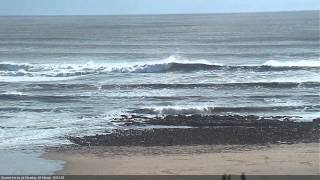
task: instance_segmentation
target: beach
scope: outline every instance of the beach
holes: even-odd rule
[[[55,160],[62,160],[66,162],[64,167],[61,171],[57,171],[56,174],[71,175],[77,174],[78,175],[218,175],[227,174],[240,175],[244,173],[248,175],[319,175],[319,143],[311,143],[309,144],[279,145],[263,146],[206,146],[202,145],[198,146],[146,147],[85,147],[60,151],[51,150],[44,155],[45,158]]]
[[[196,116],[184,116],[180,115],[157,118],[148,118],[144,122],[141,116],[123,117],[117,121],[131,122],[122,125],[129,128],[139,120],[140,127],[154,125],[159,123],[163,125],[175,124],[175,126],[188,125],[188,128],[171,128],[131,129],[115,130],[110,133],[79,137],[69,137],[70,141],[74,142],[74,145],[64,146],[49,149],[44,157],[51,160],[62,160],[66,162],[64,169],[55,173],[59,174],[108,175],[218,175],[227,174],[240,175],[244,173],[248,175],[319,175],[319,156],[320,152],[319,145],[319,120],[315,119],[311,122],[302,122],[282,121],[274,119],[264,120],[257,120],[255,116]]]

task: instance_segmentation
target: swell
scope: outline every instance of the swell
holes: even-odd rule
[[[32,91],[36,90],[38,91],[55,90],[98,90],[100,87],[97,86],[92,84],[68,84],[58,83],[52,84],[38,83],[34,83],[32,84],[26,85],[24,89],[22,90],[27,91]]]
[[[205,83],[195,84],[197,83],[189,84],[138,84],[116,85],[103,85],[102,84],[101,89],[112,89],[116,88],[125,89],[130,89],[134,88],[139,89],[184,89],[205,88],[253,88],[257,87],[268,88],[309,88],[320,87],[320,82],[245,82],[243,83]]]
[[[133,99],[134,100],[141,100],[142,97],[145,101],[152,100],[150,101],[159,100],[179,100],[196,99],[197,101],[202,100],[208,100],[209,96],[193,95],[188,95],[178,94],[173,96],[167,95],[162,95],[156,96],[148,94],[136,95],[131,96],[129,95],[115,96],[108,94],[102,94],[97,96],[87,95],[30,95],[8,94],[0,94],[0,101],[31,101],[35,100],[37,101],[53,103],[64,103],[83,102],[92,97],[107,98],[110,100],[121,100],[125,99],[129,100]],[[216,99],[244,98],[249,99],[256,99],[285,98],[293,98],[291,97],[300,98],[308,98],[319,99],[320,95],[314,94],[289,95],[288,95],[275,94],[273,95],[237,95],[213,97]]]
[[[63,109],[58,108],[54,109],[44,108],[27,108],[11,107],[7,107],[5,108],[0,108],[0,112],[9,112],[13,113],[24,112],[34,112],[38,113],[47,112],[56,112],[54,113],[64,111]]]
[[[142,89],[189,89],[204,88],[211,89],[209,88],[228,89],[234,88],[239,89],[266,88],[284,89],[297,88],[320,88],[320,82],[244,82],[242,83],[192,83],[184,84],[180,83],[172,84],[152,83],[148,84],[106,84],[102,85],[86,84],[56,84],[34,83],[29,85],[25,85],[25,86],[22,90],[23,92],[44,91],[72,90],[85,90],[89,91],[108,90],[116,89],[117,90]]]
[[[70,96],[61,95],[57,96],[51,95],[28,95],[10,94],[0,94],[0,100],[3,101],[21,101],[34,100],[38,100],[38,101],[54,103],[55,102],[59,103],[64,102],[75,102],[80,101],[79,98],[79,96]],[[89,96],[80,96],[82,98],[89,98]]]
[[[72,112],[77,112],[81,111],[85,109],[89,109],[92,107],[78,107],[74,108],[70,107],[71,108],[65,107],[47,108],[36,108],[12,107],[0,107],[0,112],[9,112],[11,113],[26,112],[42,113],[46,112],[55,113]]]

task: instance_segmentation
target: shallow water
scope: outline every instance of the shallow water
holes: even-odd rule
[[[147,115],[178,114],[248,114],[264,116],[286,115],[300,121],[309,121],[316,117],[320,117],[320,59],[319,10],[306,12],[223,14],[183,15],[129,16],[75,16],[29,17],[0,17],[0,149],[15,149],[51,146],[69,143],[65,137],[71,135],[82,135],[100,133],[107,129],[118,128],[117,124],[111,122],[112,118],[125,114],[137,113]]]
[[[0,161],[3,162],[7,162],[5,163],[1,163],[0,168],[0,174],[5,175],[53,175],[54,172],[62,169],[63,167],[64,162],[59,160],[49,160],[41,158],[42,151],[32,151],[28,150],[20,151],[22,150],[16,151],[0,150],[1,155],[0,157]]]

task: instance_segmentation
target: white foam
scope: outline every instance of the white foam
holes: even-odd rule
[[[159,61],[139,62],[105,63],[96,63],[92,61],[82,64],[30,64],[24,63],[4,62],[0,62],[0,81],[10,82],[25,81],[55,81],[66,80],[92,74],[115,73],[154,73],[165,72],[172,67],[177,67],[184,71],[184,66],[172,66],[176,63],[181,65],[186,64],[195,64],[195,69],[199,68],[199,64],[206,66],[224,66],[221,64],[211,63],[205,60],[191,60],[178,56],[170,56]],[[267,66],[280,67],[320,67],[320,60],[311,60],[289,61],[280,61],[270,60],[261,65]],[[190,65],[186,68],[190,70]],[[248,65],[242,65],[239,67],[246,66]],[[179,69],[173,69],[176,70],[181,70]]]
[[[30,64],[26,63],[4,62],[0,62],[0,81],[49,81],[62,80],[67,79],[63,77],[78,77],[83,75],[105,73],[111,72],[126,73],[145,73],[162,72],[169,69],[171,67],[171,63],[192,64],[192,63],[207,64],[211,64],[207,61],[203,60],[191,61],[187,59],[183,58],[179,56],[171,56],[159,61],[151,61],[147,63],[143,62],[123,63],[97,63],[90,61],[84,64]]]
[[[182,107],[178,106],[161,106],[157,107],[149,107],[141,108],[145,111],[154,114],[164,114],[169,115],[186,114],[212,114],[212,112],[214,112],[215,107],[213,106],[186,106]]]
[[[320,60],[308,60],[292,61],[281,61],[271,60],[266,62],[262,65],[268,66],[279,67],[320,67]]]
[[[220,65],[222,66],[223,64],[216,63],[212,63],[206,60],[201,59],[197,60],[191,60],[184,58],[180,56],[178,56],[172,55],[162,60],[157,62],[158,63],[178,63],[189,64],[193,64],[197,63],[199,64],[216,65]]]
[[[12,90],[14,91],[8,91],[3,93],[3,94],[8,95],[17,95],[21,96],[26,94],[23,93],[18,91]]]

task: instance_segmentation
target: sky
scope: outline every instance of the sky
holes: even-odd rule
[[[169,14],[192,13],[213,13],[236,12],[251,12],[274,11],[308,10],[320,10],[320,0],[0,0],[0,15],[97,15],[120,14]]]

